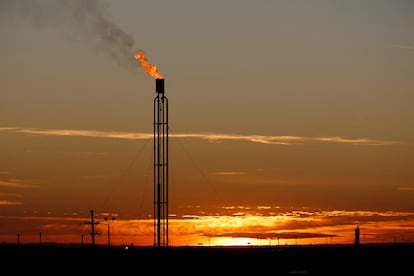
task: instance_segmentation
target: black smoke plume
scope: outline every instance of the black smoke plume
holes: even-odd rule
[[[108,3],[100,0],[0,0],[0,20],[1,24],[29,24],[35,28],[53,28],[71,37],[78,37],[89,46],[91,46],[96,50],[107,55],[123,65],[133,62],[134,41],[131,35],[122,30],[115,22],[111,21],[108,15]]]

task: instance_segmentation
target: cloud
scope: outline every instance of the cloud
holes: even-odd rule
[[[391,46],[395,48],[406,50],[414,50],[414,46],[405,44],[392,44]]]
[[[221,237],[244,238],[249,238],[254,239],[258,238],[263,239],[273,239],[277,238],[286,239],[292,239],[309,238],[332,237],[336,236],[337,235],[330,234],[318,233],[296,232],[270,233],[272,232],[264,233],[260,233],[240,232],[236,232],[234,233],[230,232],[228,233],[220,234],[212,233],[214,234],[209,234],[206,236],[213,237]]]
[[[414,192],[414,187],[398,187],[397,190],[399,191],[403,191]]]
[[[194,139],[206,140],[211,142],[232,141],[241,141],[264,144],[275,145],[291,145],[308,143],[313,142],[334,143],[369,146],[382,146],[403,144],[401,141],[372,139],[366,138],[346,138],[337,136],[321,137],[293,136],[254,135],[231,134],[215,133],[173,133],[168,135],[171,138]],[[153,133],[128,132],[116,131],[83,130],[65,129],[44,129],[30,128],[8,127],[0,127],[0,132],[10,132],[28,134],[43,136],[58,136],[81,137],[107,138],[122,139],[130,139],[134,140],[141,139],[153,139]]]
[[[1,186],[3,187],[20,188],[20,189],[29,188],[36,188],[37,186],[30,184],[24,183],[20,180],[16,179],[9,179],[11,180],[1,181],[0,182],[0,188]]]
[[[23,205],[23,202],[12,200],[1,200],[0,198],[0,206],[4,206],[17,205]]]
[[[233,171],[225,171],[221,172],[217,172],[213,173],[216,175],[229,176],[237,175],[241,175],[245,174],[245,172]]]
[[[24,197],[20,194],[16,193],[14,193],[0,192],[0,197],[9,197],[20,198]]]
[[[9,206],[24,205],[24,203],[20,200],[18,200],[24,198],[22,197],[24,196],[18,193],[0,192],[0,206]],[[2,185],[2,183],[6,181],[0,181],[0,187],[5,185]],[[9,183],[7,181],[7,185],[5,186],[10,187]],[[11,187],[16,187],[12,185]]]

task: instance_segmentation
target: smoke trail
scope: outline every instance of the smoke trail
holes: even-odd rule
[[[14,23],[18,24],[27,23],[36,28],[54,28],[69,35],[80,36],[82,41],[112,58],[121,64],[132,64],[134,41],[131,35],[122,30],[117,24],[111,21],[107,13],[107,6],[105,2],[98,0],[26,0],[0,0],[0,19],[10,24]]]

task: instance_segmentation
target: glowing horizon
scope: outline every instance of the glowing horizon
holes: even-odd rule
[[[414,242],[414,229],[408,232],[403,225],[414,223],[414,212],[392,212],[348,211],[339,210],[329,211],[307,211],[293,210],[272,216],[252,214],[238,215],[194,216],[190,218],[170,218],[170,234],[171,246],[241,246],[298,245],[353,244],[355,237],[355,228],[359,226],[361,243],[381,243]],[[12,221],[19,226],[24,221],[33,223],[42,234],[42,241],[46,243],[79,243],[82,235],[85,243],[90,243],[89,226],[82,223],[91,220],[86,216],[68,216],[60,217],[51,215],[49,216],[28,216],[24,217],[10,216],[0,216],[3,221]],[[122,219],[122,215],[110,224],[111,230],[111,245],[118,246],[133,244],[139,246],[151,246],[153,241],[153,222],[152,218],[144,219]],[[0,232],[0,239],[8,243],[14,243],[18,233],[22,243],[38,243],[38,233],[20,231],[12,233],[8,226]],[[95,243],[105,245],[107,241],[106,236],[107,222],[103,219],[106,213],[98,213],[95,219],[99,224],[95,226],[101,233]]]

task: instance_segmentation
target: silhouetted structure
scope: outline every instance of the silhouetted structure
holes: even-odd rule
[[[107,245],[109,249],[110,247],[110,222],[115,220],[115,217],[105,217],[104,220],[107,221]]]
[[[100,223],[95,221],[94,220],[94,211],[92,210],[90,211],[91,215],[91,221],[89,222],[85,222],[85,224],[90,224],[91,226],[91,230],[90,234],[92,238],[92,247],[96,246],[95,245],[95,237],[98,233],[99,232],[95,231],[95,225]]]
[[[360,230],[358,225],[355,229],[355,240],[354,245],[355,247],[359,247],[360,243]]]
[[[154,246],[161,247],[168,247],[168,100],[164,93],[164,79],[156,79],[156,91],[157,95],[154,99],[154,177]]]

